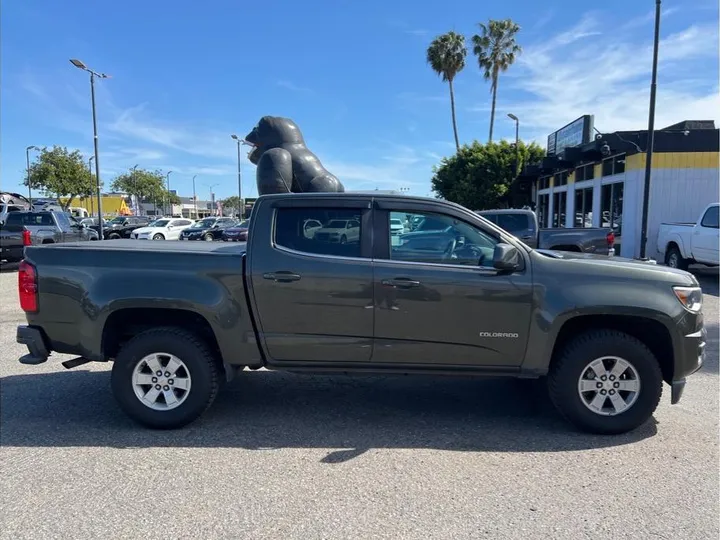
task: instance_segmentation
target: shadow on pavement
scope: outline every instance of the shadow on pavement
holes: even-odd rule
[[[2,260],[4,261],[0,261],[0,272],[8,272],[8,273],[17,271],[19,266],[18,262],[9,263],[9,262]]]
[[[414,448],[482,452],[551,452],[580,450],[629,444],[656,435],[655,419],[631,433],[617,436],[595,436],[576,431],[556,415],[540,381],[438,378],[399,376],[326,377],[273,372],[244,372],[221,391],[214,405],[194,424],[177,431],[153,431],[137,426],[120,411],[109,390],[109,372],[70,371],[46,374],[11,376],[2,380],[0,441],[3,446],[26,447],[99,447],[132,448],[157,447],[240,448],[262,451],[283,448],[337,448],[322,459],[326,463],[344,462],[375,448]]]

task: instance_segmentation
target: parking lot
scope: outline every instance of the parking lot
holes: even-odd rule
[[[698,539],[718,537],[718,391],[718,272],[698,270],[705,293],[704,310],[710,339],[704,368],[690,379],[680,404],[671,406],[668,386],[653,421],[632,433],[611,438],[577,433],[559,418],[537,384],[516,381],[411,377],[324,377],[248,371],[229,385],[202,419],[184,430],[165,432],[144,430],[129,421],[115,403],[109,389],[109,365],[92,364],[69,371],[60,366],[61,354],[40,366],[22,366],[16,361],[26,350],[15,342],[15,327],[26,319],[17,304],[15,266],[7,265],[0,274],[0,489],[2,538],[315,538],[649,538]]]

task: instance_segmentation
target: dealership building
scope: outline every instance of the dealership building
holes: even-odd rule
[[[639,257],[642,209],[648,135],[647,130],[601,133],[594,128],[594,115],[585,115],[549,135],[546,155],[540,163],[528,165],[518,179],[532,202],[542,227],[611,227],[616,237],[616,254],[625,257]],[[659,225],[664,222],[694,222],[709,203],[718,201],[720,180],[719,159],[720,133],[713,121],[685,121],[655,131],[649,201],[647,256],[656,258],[656,241]]]

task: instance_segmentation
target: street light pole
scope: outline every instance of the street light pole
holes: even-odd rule
[[[31,207],[32,205],[32,191],[30,179],[31,179],[30,168],[30,161],[29,154],[30,150],[41,150],[37,146],[31,145],[26,148],[27,170],[28,193],[28,197]]]
[[[165,209],[166,213],[168,210],[168,205],[170,210],[169,214],[173,213],[172,212],[172,205],[170,201],[170,175],[173,171],[168,171],[166,174],[167,194],[166,199],[167,205]]]
[[[656,0],[653,58],[650,97],[648,127],[648,135],[646,155],[646,165],[643,191],[641,232],[640,251],[640,260],[647,260],[646,253],[649,203],[653,148],[654,144],[654,128],[656,96],[658,56],[659,48],[659,35],[661,11],[661,0]]]
[[[137,187],[136,170],[139,164],[137,164],[131,168],[131,176],[133,184],[133,190],[136,192],[133,194],[134,202],[134,208],[136,215],[140,215],[140,205],[138,199],[137,191]]]
[[[194,175],[192,179],[193,195],[194,209],[195,219],[198,219],[197,201],[195,180],[197,176],[198,175]]]
[[[95,76],[103,79],[110,77],[103,73],[98,73],[90,69],[81,61],[77,59],[70,59],[70,62],[76,67],[90,73],[91,95],[92,114],[93,122],[94,151],[95,163],[98,210],[99,220],[102,221],[102,204],[101,187],[98,145],[97,123],[95,99]],[[100,239],[103,239],[102,230],[100,226]]]
[[[236,135],[232,133],[231,138],[237,141],[237,155],[238,177],[238,185],[239,211],[239,218],[241,221],[244,217],[244,206],[242,198],[242,190],[241,167],[241,139]]]
[[[210,189],[211,203],[211,212],[215,212],[216,211],[215,202],[215,195],[212,189],[220,184],[216,183],[214,184],[204,184]]]
[[[93,157],[95,156],[91,156],[88,160],[88,165],[90,174],[92,177],[92,163],[95,158]],[[90,211],[91,215],[94,214],[94,199],[91,195],[90,199],[90,203],[91,207]],[[100,221],[97,222],[100,223]]]

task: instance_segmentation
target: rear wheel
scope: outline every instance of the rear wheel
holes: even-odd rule
[[[570,341],[564,348],[552,366],[548,379],[550,397],[558,411],[574,425],[585,431],[603,434],[617,434],[630,431],[645,423],[655,411],[662,393],[662,375],[658,361],[647,346],[632,336],[616,330],[595,330],[584,333]]]
[[[116,358],[112,369],[111,382],[113,394],[123,411],[136,422],[151,428],[162,429],[180,428],[196,420],[214,401],[220,385],[218,366],[208,346],[190,332],[176,327],[161,327],[140,333],[123,346]]]
[[[665,264],[669,267],[683,270],[687,270],[689,266],[689,262],[687,259],[683,258],[679,249],[677,246],[674,245],[666,250]]]

